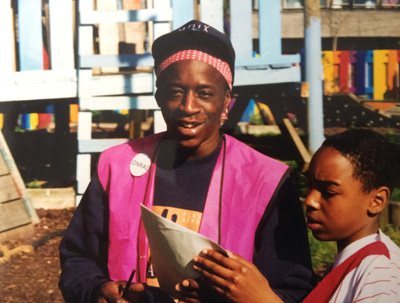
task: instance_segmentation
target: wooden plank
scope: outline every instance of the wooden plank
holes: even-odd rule
[[[323,51],[322,54],[322,62],[324,74],[324,93],[325,95],[329,95],[333,94],[334,90],[334,81],[333,60],[333,51]]]
[[[92,112],[80,111],[78,114],[78,122],[79,120],[77,131],[77,135],[78,141],[81,140],[89,140],[91,139],[92,125]]]
[[[356,94],[357,88],[357,51],[350,51],[350,92],[354,94]]]
[[[139,74],[123,75],[111,75],[97,76],[93,78],[90,84],[85,88],[88,93],[92,96],[113,95],[132,94],[130,93],[141,94],[153,94],[154,92],[153,79],[154,75],[149,73],[137,73]],[[90,103],[91,98],[89,97],[86,104]],[[81,107],[85,109],[85,106],[81,101]]]
[[[366,71],[365,72],[365,91],[368,99],[372,99],[373,98],[374,86],[374,82],[373,84],[374,79],[373,74],[374,51],[370,50],[366,51],[365,66]]]
[[[31,223],[31,220],[27,213],[23,203],[21,199],[10,202],[0,204],[0,232],[2,232],[21,226]]]
[[[170,20],[164,20],[160,21],[154,21],[153,24],[153,39],[155,39],[162,35],[167,33],[171,31],[171,24]],[[169,10],[171,6],[171,4],[170,0],[153,0],[153,3],[154,9],[159,10]]]
[[[389,50],[388,53],[387,74],[387,86],[389,91],[394,91],[394,90],[399,88],[399,66],[398,62],[399,62],[398,54],[398,50]],[[395,97],[394,92],[393,93],[393,97]]]
[[[50,40],[51,68],[54,70],[74,69],[74,59],[73,36],[72,0],[49,0],[50,22]]]
[[[278,66],[278,65],[282,66],[287,65],[285,66],[290,66],[293,64],[298,63],[302,60],[300,60],[300,55],[298,54],[294,54],[296,55],[282,55],[272,56],[261,58],[263,57],[245,58],[240,58],[236,60],[235,61],[235,67],[240,67],[244,66],[249,67],[255,67],[261,69],[265,66],[273,65]]]
[[[81,12],[80,17],[80,23],[83,25],[99,24],[116,23],[137,22],[160,21],[170,21],[172,18],[172,9],[169,7],[161,9],[147,9],[133,10],[107,11],[103,11],[105,6],[101,5],[98,9],[100,11],[85,11]]]
[[[77,82],[76,70],[72,69],[67,71],[54,71],[50,70],[42,71],[24,71],[8,73],[4,73],[0,74],[0,85],[9,84],[37,84],[46,83],[69,82]]]
[[[123,67],[140,66],[144,66],[151,67],[155,64],[151,54],[142,54],[136,55],[132,54],[130,55],[96,55],[80,56],[81,63],[80,64],[81,68],[106,67]]]
[[[125,143],[129,141],[129,139],[123,138],[120,138],[116,139],[97,139],[85,140],[81,140],[78,142],[78,146],[79,152],[84,153],[99,153],[113,146]]]
[[[100,23],[98,27],[99,29],[99,51],[101,55],[118,55],[119,51],[119,32],[118,24],[114,23]],[[97,0],[97,5],[98,13],[117,10],[117,0]],[[119,68],[111,67],[102,67],[101,70],[102,73],[117,73],[119,70]]]
[[[92,110],[107,110],[130,109],[140,109],[144,110],[149,109],[160,109],[156,102],[154,96],[141,96],[123,96],[115,97],[117,96],[106,97],[102,97],[92,98],[88,105],[87,104],[87,109]]]
[[[16,188],[11,174],[6,175],[0,176],[0,203],[9,201],[17,199],[22,197],[21,196],[19,192],[18,193],[17,188]]]
[[[20,71],[33,70],[43,70],[43,50],[42,27],[42,0],[18,0],[18,11],[19,53]]]
[[[275,56],[280,55],[282,50],[281,41],[281,0],[259,0],[259,34],[260,56],[262,57]]]
[[[146,28],[147,22],[127,22],[122,25],[124,30],[124,42],[128,45],[133,47],[129,48],[129,54],[142,54],[146,51],[145,47],[146,35]],[[142,8],[142,0],[122,0],[122,6],[124,10],[132,11],[141,10]],[[125,50],[126,53],[128,50]]]
[[[333,54],[333,93],[340,92],[339,86],[339,82],[340,60],[340,51],[334,51]]]
[[[0,177],[5,175],[10,174],[9,170],[3,158],[4,157],[0,157]]]
[[[233,0],[230,1],[231,23],[231,41],[236,53],[236,58],[240,59],[243,58],[251,58],[253,55],[252,30],[252,5],[251,1]]]
[[[172,28],[173,30],[178,28],[184,24],[194,19],[194,1],[190,0],[172,0],[172,8],[173,12],[172,21]],[[214,12],[210,12],[211,15]],[[203,2],[202,0],[202,6],[203,4],[204,0]]]
[[[350,92],[350,52],[348,51],[341,51],[340,56],[339,86],[340,91],[343,92]]]
[[[270,83],[280,83],[301,82],[301,75],[300,66],[293,66],[289,68],[278,69],[258,70],[253,70],[239,69],[235,70],[235,86],[254,85]]]
[[[2,46],[0,49],[0,70],[3,72],[11,72],[16,70],[15,44],[15,39],[13,19],[13,11],[11,7],[11,0],[4,0],[0,2],[0,39]]]
[[[373,86],[374,90],[373,95],[373,99],[378,100],[384,100],[384,95],[387,89],[387,74],[386,65],[388,61],[388,50],[375,50],[373,56]]]
[[[76,176],[77,182],[77,194],[83,194],[85,191],[90,181],[91,177],[91,155],[89,154],[78,154],[77,157],[77,178]]]
[[[356,87],[357,85],[356,93],[358,96],[362,96],[366,94],[366,52],[364,51],[358,51],[356,56],[357,58],[356,72],[357,76]]]
[[[157,133],[162,132],[167,130],[166,124],[164,119],[163,118],[162,114],[160,110],[158,110],[154,112],[154,133]]]
[[[8,168],[13,179],[14,185],[22,200],[25,206],[25,210],[31,219],[32,223],[36,224],[40,221],[38,216],[36,212],[33,207],[28,195],[27,196],[25,185],[19,172],[15,162],[7,145],[4,136],[0,131],[0,154],[3,158]]]
[[[27,84],[1,85],[0,83],[0,102],[5,101],[15,101],[38,100],[52,99],[71,98],[76,98],[77,94],[77,86],[76,82],[72,81],[66,82],[51,83],[31,84]]]
[[[297,149],[302,160],[301,167],[301,172],[304,172],[303,173],[307,170],[312,157],[310,153],[306,147],[305,146],[289,119],[285,118],[283,121],[286,128],[289,133],[291,138]]]
[[[208,0],[204,1],[201,1],[200,10],[201,20],[206,23],[212,26],[218,30],[222,32],[224,32],[223,21],[223,1],[221,0]]]

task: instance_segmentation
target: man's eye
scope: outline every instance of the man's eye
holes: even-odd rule
[[[212,93],[208,91],[199,91],[198,94],[199,97],[203,98],[207,98],[213,95],[212,94]]]
[[[183,93],[184,92],[180,89],[169,89],[168,91],[168,95],[172,97],[176,97],[182,95]]]

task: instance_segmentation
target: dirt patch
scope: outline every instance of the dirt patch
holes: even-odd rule
[[[21,252],[12,256],[10,260],[0,265],[0,294],[1,302],[6,303],[15,302],[48,303],[63,303],[64,301],[58,287],[58,282],[60,271],[58,248],[63,234],[71,219],[75,208],[52,210],[36,209],[40,219],[40,223],[34,226],[35,233],[33,237],[28,239],[3,242],[2,246],[10,250],[20,247],[32,246],[31,252]]]

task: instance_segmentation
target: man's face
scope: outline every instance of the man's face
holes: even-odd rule
[[[230,100],[230,93],[225,80],[221,74],[215,69],[209,65],[203,62],[195,60],[184,60],[173,63],[165,70],[158,81],[158,87],[156,95],[157,102],[161,109],[162,113],[167,125],[167,133],[169,138],[177,141],[180,147],[193,151],[192,158],[197,158],[205,156],[212,152],[218,145],[220,138],[221,115],[228,107]]]
[[[357,178],[353,178],[353,167],[350,161],[333,148],[328,147],[319,149],[312,159],[307,175],[307,193],[305,201],[306,208],[307,224],[316,238],[320,240],[331,241],[338,241],[338,248],[340,249],[357,240],[367,235],[371,234],[371,219],[368,215],[368,207],[373,199],[375,193],[372,191],[368,193],[362,191],[362,182]]]

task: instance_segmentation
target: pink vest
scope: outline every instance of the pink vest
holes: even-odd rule
[[[105,151],[100,158],[98,168],[98,173],[100,181],[109,198],[110,219],[109,224],[109,248],[108,265],[111,280],[127,280],[133,268],[137,269],[135,280],[145,281],[148,245],[140,218],[140,204],[144,203],[147,207],[152,208],[154,181],[156,165],[153,163],[148,171],[140,177],[133,177],[130,172],[130,163],[135,155],[139,153],[146,153],[151,159],[162,133],[160,133],[111,148]],[[252,262],[255,235],[256,229],[275,190],[288,167],[277,161],[259,153],[237,140],[226,135],[226,154],[221,217],[221,243],[222,247],[240,255]],[[217,242],[218,238],[219,206],[219,197],[223,152],[222,148],[212,175],[210,186],[208,191],[199,232]],[[151,177],[148,184],[148,175],[151,169]],[[147,188],[146,201],[143,202]]]

